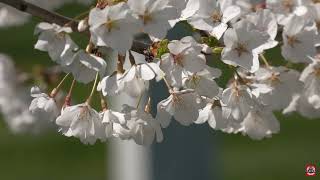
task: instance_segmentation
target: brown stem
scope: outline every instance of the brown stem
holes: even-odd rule
[[[0,0],[0,3],[3,3],[14,8],[18,10],[29,14],[35,17],[37,17],[48,23],[53,23],[57,24],[61,26],[65,26],[66,24],[70,27],[71,27],[74,32],[78,32],[78,21],[51,11],[42,8],[36,5],[27,2],[23,0]],[[150,44],[136,40],[134,40],[131,50],[139,53],[143,54],[143,50],[147,49],[150,45]]]
[[[77,22],[69,23],[73,21],[69,18],[56,13],[51,11],[49,11],[33,4],[27,2],[23,0],[0,0],[0,2],[10,6],[17,9],[18,10],[29,14],[35,17],[41,18],[42,20],[50,23],[54,23],[59,25],[64,26],[65,24],[70,23],[70,26],[74,31],[77,30],[77,26],[78,22]]]
[[[94,45],[91,40],[91,38],[86,48],[86,52],[89,54],[91,54],[92,53],[95,46]]]
[[[71,104],[71,100],[72,92],[74,88],[76,81],[74,78],[73,80],[68,93],[66,97],[65,98],[64,106],[70,106]]]
[[[99,92],[100,96],[100,100],[102,111],[106,111],[110,108],[108,108],[108,104],[106,100],[104,98],[101,92],[102,91]]]
[[[123,67],[124,66],[125,56],[118,54],[117,70],[118,73],[123,74],[125,71]]]

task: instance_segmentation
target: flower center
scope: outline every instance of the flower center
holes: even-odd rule
[[[200,81],[200,76],[199,76],[195,74],[193,75],[189,78],[189,79],[191,83],[191,85],[194,87],[190,87],[194,89],[198,86],[198,85]]]
[[[107,6],[110,6],[115,5],[121,2],[125,2],[128,0],[98,0],[97,4],[96,5],[97,8],[103,9]]]
[[[111,32],[113,28],[114,29],[116,26],[116,22],[115,21],[110,19],[109,17],[106,23],[105,24],[106,29],[107,27],[108,32]]]
[[[319,31],[320,29],[320,19],[316,20],[316,26]]]
[[[79,116],[79,120],[85,120],[89,118],[87,117],[91,115],[90,114],[89,107],[87,106],[83,106],[80,111]]]
[[[99,0],[96,5],[96,7],[100,9],[104,9],[105,7],[109,5],[109,2],[105,0]]]
[[[291,0],[282,0],[282,5],[285,9],[287,12],[293,12],[294,4],[295,3]]]
[[[300,42],[296,36],[290,36],[286,35],[288,45],[292,47],[293,49],[295,45],[295,44],[300,43],[301,43],[301,40]]]
[[[211,109],[214,109],[216,107],[222,107],[222,106],[219,100],[214,100],[214,103],[213,101]]]
[[[317,67],[314,71],[315,76],[319,78],[320,78],[320,66],[318,69]]]
[[[320,3],[320,0],[312,0],[312,1],[314,4],[319,3]]]
[[[237,47],[233,49],[236,51],[237,51],[238,55],[238,57],[239,57],[243,56],[241,55],[245,53],[249,53],[249,52],[246,47],[246,45],[242,43],[238,43]]]
[[[183,59],[183,55],[179,54],[177,55],[173,55],[173,59],[175,64],[180,65],[182,68],[183,66],[183,62],[182,64]]]
[[[175,108],[179,108],[183,105],[183,101],[181,97],[179,97],[179,95],[173,93],[172,96],[173,96],[172,101],[172,103]]]
[[[279,76],[279,74],[273,73],[272,73],[271,77],[269,79],[270,85],[274,87],[275,86],[280,83],[281,83]]]
[[[214,24],[215,23],[221,22],[222,18],[222,14],[218,11],[216,10],[212,13],[211,18]]]
[[[232,94],[235,98],[236,101],[239,101],[241,96],[241,94],[240,90],[238,86],[238,82],[236,81],[234,81],[232,90]]]
[[[55,35],[58,39],[62,39],[61,40],[65,38],[66,34],[65,32],[58,32],[60,33],[56,33]]]
[[[266,9],[266,3],[262,2],[263,3],[260,3],[253,5],[251,9],[252,9],[253,12],[256,12],[262,9]]]
[[[152,17],[148,10],[145,10],[144,14],[143,15],[139,15],[139,18],[143,20],[143,24],[145,25],[152,21],[153,18]]]

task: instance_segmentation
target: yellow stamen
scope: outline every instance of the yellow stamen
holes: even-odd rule
[[[300,42],[296,36],[292,36],[286,35],[288,45],[292,47],[293,49],[295,45],[295,44],[300,43],[301,43],[301,40]]]
[[[241,55],[245,53],[249,53],[249,52],[246,47],[245,44],[239,43],[238,42],[238,46],[233,50],[236,50],[238,54],[238,58],[239,57],[243,56]]]
[[[151,15],[148,11],[149,10],[145,10],[145,11],[144,15],[139,15],[140,19],[142,19],[144,24],[145,25],[152,21],[153,19]]]
[[[215,23],[221,22],[222,18],[222,14],[218,11],[214,11],[211,16],[212,21]]]

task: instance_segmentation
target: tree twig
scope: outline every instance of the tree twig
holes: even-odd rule
[[[35,17],[41,18],[42,20],[50,23],[54,23],[62,26],[66,24],[67,23],[72,22],[72,19],[42,8],[33,4],[27,2],[23,0],[0,0],[0,3],[3,3],[12,7],[18,10],[29,14]],[[77,22],[74,22],[70,24],[71,28],[75,31],[77,31]]]
[[[12,7],[18,10],[29,14],[35,17],[37,17],[48,23],[54,23],[63,26],[67,24],[71,27],[74,32],[78,32],[78,21],[74,20],[70,18],[51,11],[42,8],[38,6],[31,3],[27,2],[24,0],[0,0],[0,3],[2,3]],[[151,46],[147,43],[135,40],[133,43],[131,50],[142,54],[144,50]]]

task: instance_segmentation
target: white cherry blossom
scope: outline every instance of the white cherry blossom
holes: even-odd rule
[[[133,63],[129,69],[124,72],[115,72],[108,76],[104,77],[101,81],[98,86],[98,91],[102,91],[103,95],[106,96],[108,95],[113,96],[120,94],[122,92],[124,92],[130,96],[135,97],[139,97],[148,87],[148,82],[154,79],[159,82],[164,76],[164,72],[160,68],[158,64],[152,62],[148,63],[143,59],[139,58],[137,55],[133,56],[132,54],[127,53],[128,58],[130,56],[131,60],[127,59],[125,60]],[[141,57],[145,58],[144,56]]]
[[[259,68],[259,60],[258,53],[262,53],[257,51],[261,46],[268,42],[269,37],[266,33],[262,33],[252,28],[252,24],[246,21],[241,21],[243,22],[238,22],[236,27],[228,29],[224,35],[224,42],[226,47],[223,49],[222,56],[222,61],[227,64],[235,66],[239,66],[251,72],[256,72]]]
[[[293,112],[297,112],[303,116],[312,119],[319,118],[320,116],[320,111],[314,108],[314,106],[309,103],[306,94],[302,92],[301,94],[296,94],[298,95],[293,96],[292,100],[288,106],[288,107],[283,110],[283,114],[289,114]]]
[[[107,138],[112,137],[114,134],[114,128],[113,130],[114,124],[125,124],[126,122],[126,118],[125,120],[124,114],[114,111],[113,111],[109,109],[104,109],[103,112],[100,113],[100,117],[102,120],[103,125],[105,125],[105,133]]]
[[[320,5],[319,3],[315,4],[312,3],[311,5],[307,6],[309,10],[308,12],[309,14],[310,19],[308,20],[315,21],[317,25],[317,27],[320,19]],[[318,28],[319,30],[319,27]]]
[[[226,129],[228,126],[228,119],[223,117],[223,111],[222,109],[224,108],[218,100],[214,100],[214,102],[212,103],[208,103],[204,108],[199,111],[199,116],[197,120],[194,122],[197,124],[202,124],[206,122],[208,122],[209,126],[214,129],[219,130]]]
[[[182,77],[184,72],[196,73],[202,71],[206,66],[206,60],[205,56],[201,52],[202,46],[196,43],[192,37],[185,37],[179,41],[175,40],[170,42],[168,46],[170,53],[164,54],[161,58],[160,67],[165,73],[169,78],[170,84],[175,87],[182,87]]]
[[[164,75],[162,71],[156,63],[143,63],[141,64],[133,65],[129,70],[125,72],[121,78],[121,81],[123,81],[123,89],[127,94],[131,96],[136,97],[140,96],[142,93],[147,87],[147,81],[149,81],[156,78],[156,76],[158,80],[161,80]]]
[[[227,108],[224,115],[227,119],[230,116],[237,121],[242,121],[243,119],[247,114],[250,110],[253,104],[253,96],[250,90],[247,86],[243,85],[241,85],[236,81],[234,81],[228,88],[223,91],[221,100],[223,104],[230,108]]]
[[[224,7],[219,5],[217,1],[215,0],[200,0],[199,2],[200,4],[195,15],[191,16],[188,20],[188,21],[194,28],[202,30],[207,32],[218,39],[220,39],[225,31],[226,31],[228,27],[227,23],[231,20],[236,17],[240,14],[240,8],[237,6],[228,6],[223,9]]]
[[[97,73],[99,73],[100,77],[104,77],[105,72],[107,64],[106,63],[103,59],[97,56],[90,54],[89,54],[83,50],[79,50],[76,54],[73,61],[70,65],[66,67],[65,71],[70,72],[72,73],[75,79],[79,82],[86,84],[94,80]]]
[[[271,137],[271,135],[279,132],[280,130],[280,126],[279,122],[276,118],[272,111],[267,109],[268,108],[261,107],[257,107],[254,109],[250,110],[248,114],[244,119],[242,123],[243,127],[242,133],[246,134],[247,135],[252,139],[256,140],[260,140],[264,138],[265,137]]]
[[[199,116],[197,120],[196,119],[195,124],[202,124],[206,122],[208,122],[209,126],[214,129],[216,130],[220,130],[223,132],[228,133],[232,133],[237,134],[241,129],[241,121],[239,121],[235,120],[232,116],[230,116],[231,109],[221,101],[223,90],[221,87],[219,90],[219,94],[215,97],[211,99],[207,98],[204,99],[205,102],[207,102],[207,105],[199,111]]]
[[[167,32],[171,27],[169,20],[174,20],[178,18],[178,12],[176,8],[170,5],[169,0],[138,0],[140,1],[132,0],[128,0],[128,4],[130,8],[136,15],[140,22],[143,31],[151,36],[156,38],[161,39],[165,38]]]
[[[83,32],[89,28],[88,19],[84,19],[80,21],[79,20],[78,27],[77,28],[79,32]]]
[[[185,12],[184,11],[188,8],[186,7],[188,2],[190,1],[188,0],[169,0],[169,4],[167,4],[175,8],[176,8],[177,12],[177,17],[176,19],[170,20],[169,21],[170,26],[173,27],[179,22],[184,19],[183,17]]]
[[[43,114],[43,117],[45,117],[50,121],[54,121],[57,116],[58,118],[59,112],[60,114],[58,107],[54,98],[46,94],[41,92],[39,87],[32,87],[31,92],[31,96],[34,98],[31,103],[29,109],[33,114],[37,114],[38,113]]]
[[[261,68],[255,73],[256,81],[259,83],[268,85],[272,90],[266,93],[262,93],[259,97],[263,102],[264,104],[268,105],[273,110],[278,110],[283,109],[288,106],[293,96],[301,91],[303,84],[299,80],[300,73],[294,70],[288,69],[284,67],[271,67],[267,68]]]
[[[112,74],[103,78],[99,83],[97,89],[97,90],[102,92],[104,96],[115,96],[122,92],[124,88],[124,84],[122,80],[121,81],[123,74],[116,72]]]
[[[212,68],[208,66],[204,69],[204,70],[197,73],[192,73],[194,74],[189,73],[185,73],[183,77],[183,85],[188,89],[194,89],[197,94],[201,96],[205,96],[209,98],[213,98],[219,94],[219,88],[217,84],[214,79],[219,77],[221,75],[221,71],[218,69]]]
[[[132,107],[125,105],[122,111],[125,114],[126,124],[125,124],[121,126],[122,132],[127,132],[129,137],[134,139],[133,140],[138,144],[143,145],[151,145],[153,142],[155,138],[157,142],[162,142],[163,138],[163,136],[161,128],[160,123],[153,118],[151,114],[140,109],[136,109]]]
[[[165,127],[169,125],[171,118],[170,119],[171,116],[182,125],[187,126],[191,125],[193,122],[197,120],[199,115],[199,111],[203,106],[203,105],[199,100],[196,94],[192,92],[188,92],[188,90],[185,90],[181,91],[176,91],[172,92],[170,96],[166,99],[160,102],[159,103],[157,107],[158,112],[157,115],[156,119],[161,123],[162,127]]]
[[[181,14],[180,19],[182,20],[186,20],[192,16],[196,13],[200,6],[200,1],[198,0],[187,0],[185,7],[182,11]]]
[[[126,3],[121,2],[115,5],[105,7],[104,9],[95,8],[90,11],[89,20],[90,30],[92,39],[95,44],[99,46],[105,46],[110,47],[118,51],[122,54],[126,54],[124,53],[131,48],[133,42],[133,38],[134,34],[138,33],[139,29],[138,28],[138,22],[132,15],[131,11]]]
[[[257,11],[263,8],[264,8],[264,0],[218,0],[222,7],[234,6],[238,6],[240,9],[240,13],[238,18],[242,17],[246,15],[255,11]]]
[[[121,90],[127,94],[132,97],[138,97],[142,95],[142,94],[149,86],[148,82],[143,80],[143,79],[138,78],[133,76],[133,78],[131,79],[128,77],[131,75],[126,75],[124,80],[123,76],[121,81],[123,81],[123,89]]]
[[[300,79],[303,83],[304,81],[304,90],[303,90],[309,104],[310,104],[316,109],[320,109],[320,60],[317,58],[310,58],[312,59],[312,63],[307,66],[302,73]]]
[[[59,131],[64,135],[68,137],[75,137],[80,139],[82,143],[87,144],[91,144],[91,145],[95,143],[98,138],[102,141],[106,140],[105,126],[102,122],[102,120],[98,112],[91,107],[86,103],[82,104],[75,105],[73,106],[69,106],[63,109],[60,116],[56,120],[56,124],[60,127]]]
[[[292,16],[302,16],[306,15],[308,11],[306,6],[304,6],[304,4],[305,0],[267,0],[266,3],[266,7],[272,11],[276,14],[278,23],[282,25],[285,25],[289,20]]]
[[[258,12],[248,14],[245,18],[253,24],[255,29],[263,33],[267,33],[269,36],[269,42],[259,47],[262,48],[256,51],[261,52],[267,49],[273,48],[278,45],[278,42],[275,40],[278,33],[278,26],[277,21],[275,16],[271,11],[267,9],[263,9],[263,10],[256,11]]]
[[[307,26],[306,21],[302,18],[298,16],[293,16],[288,22],[284,28],[282,38],[283,36],[283,39],[282,54],[284,58],[295,63],[300,63],[309,62],[309,60],[307,56],[315,56],[316,54],[316,50],[315,46],[317,42],[317,29],[314,27]]]
[[[74,43],[68,34],[72,32],[71,28],[67,27],[61,27],[55,24],[51,24],[42,22],[44,23],[42,23],[38,24],[35,30],[35,34],[39,34],[38,40],[36,44],[35,45],[35,49],[36,49],[47,52],[52,60],[63,66],[67,66],[71,64],[73,60],[73,57],[74,53],[78,50],[78,46]]]

